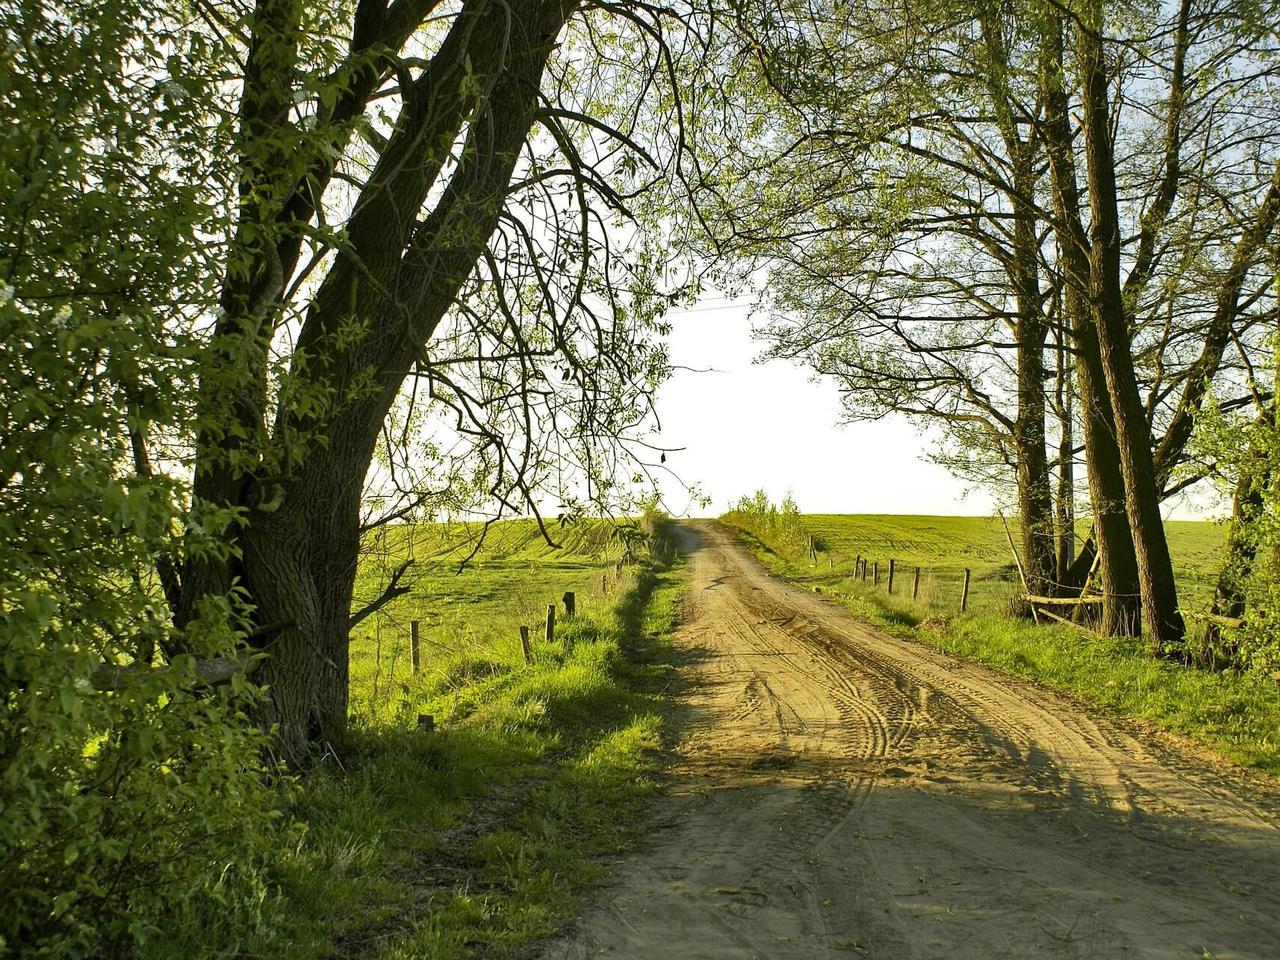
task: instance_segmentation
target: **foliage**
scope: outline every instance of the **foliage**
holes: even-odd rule
[[[200,296],[201,232],[216,215],[200,188],[208,143],[186,104],[214,79],[201,70],[199,44],[179,48],[145,3],[22,4],[0,8],[0,114],[8,118],[0,134],[0,405],[0,832],[0,952],[56,957],[185,955],[233,949],[249,932],[268,930],[278,917],[266,874],[272,848],[281,843],[280,790],[263,782],[263,734],[245,717],[258,693],[244,680],[212,691],[196,678],[196,657],[239,656],[234,597],[213,598],[180,635],[165,618],[155,559],[170,553],[186,491],[140,455],[137,441],[149,432],[172,440],[189,388],[181,312]],[[193,178],[182,185],[168,175],[179,167]],[[193,534],[192,549],[215,549]]]
[[[785,552],[797,555],[802,552],[807,553],[811,535],[805,527],[797,505],[791,493],[787,493],[777,506],[772,503],[766,491],[758,490],[754,495],[741,497],[735,506],[724,515],[723,519],[751,532],[760,539]]]
[[[773,357],[789,359],[840,386],[842,413],[850,419],[876,419],[894,410],[943,429],[950,443],[935,456],[953,472],[983,484],[1008,485],[1019,460],[1009,436],[1016,421],[1018,348],[1033,346],[1051,371],[1071,357],[1056,342],[1028,344],[1021,329],[1028,317],[1050,324],[1060,338],[1064,265],[1053,227],[1053,181],[1045,168],[1047,144],[1042,65],[1053,61],[1077,122],[1079,63],[1071,42],[1060,53],[1041,48],[1047,4],[929,1],[915,3],[747,2],[739,20],[756,19],[765,29],[735,72],[739,95],[756,97],[755,127],[738,131],[741,148],[720,166],[707,218],[727,256],[720,269],[760,286],[759,335]],[[1274,305],[1266,248],[1280,128],[1272,106],[1277,79],[1275,37],[1259,35],[1237,4],[1196,6],[1185,41],[1185,77],[1175,78],[1177,5],[1108,0],[1091,6],[1105,13],[1122,236],[1136,238],[1123,260],[1135,358],[1156,440],[1196,405],[1205,378],[1235,391],[1261,353]],[[1220,349],[1229,326],[1244,360]],[[1171,442],[1162,455],[1170,469],[1182,450]],[[1062,410],[1044,424],[1052,439]]]
[[[1280,484],[1280,431],[1275,420],[1275,404],[1257,403],[1252,411],[1237,413],[1227,411],[1211,398],[1196,423],[1194,446],[1198,459],[1211,465],[1211,475],[1222,493],[1233,502],[1233,514],[1226,522],[1226,550],[1222,556],[1213,613],[1227,617],[1223,622],[1210,622],[1206,630],[1191,639],[1194,653],[1202,660],[1227,663],[1270,675],[1280,668]]]

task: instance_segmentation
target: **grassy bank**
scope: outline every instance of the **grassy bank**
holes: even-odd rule
[[[771,571],[824,593],[866,620],[964,658],[1069,691],[1117,715],[1142,719],[1188,738],[1229,759],[1280,775],[1280,684],[1271,676],[1199,670],[1149,658],[1140,641],[1101,637],[1069,627],[1039,625],[1004,615],[1008,599],[1018,591],[1017,576],[1000,521],[981,518],[803,515],[799,522],[820,547],[817,563],[805,552],[788,549],[762,531],[737,528]],[[1221,529],[1210,523],[1174,522],[1167,528],[1185,603],[1207,589],[1221,546]],[[890,597],[883,575],[878,587],[853,577],[853,559],[859,554],[886,562],[891,555],[898,560],[899,578]],[[910,596],[915,565],[933,575],[931,586],[914,602]],[[965,566],[973,571],[970,610],[959,612],[960,582]]]
[[[286,893],[292,905],[291,957],[447,958],[504,956],[553,931],[571,912],[576,891],[601,875],[600,856],[621,851],[636,835],[653,791],[669,662],[667,640],[680,588],[676,572],[651,558],[616,569],[620,546],[603,524],[570,531],[559,551],[540,543],[530,523],[499,526],[476,562],[458,573],[458,561],[469,551],[475,528],[405,528],[362,568],[362,588],[369,592],[412,549],[417,577],[412,590],[356,632],[352,645],[353,709],[358,721],[352,744],[327,769],[307,779],[296,813],[308,829],[288,867]],[[578,615],[560,622],[552,643],[542,638],[541,618],[567,589],[577,592]],[[410,669],[408,623],[420,620],[422,670]],[[525,665],[517,630],[521,623],[533,626],[533,664]],[[434,731],[418,727],[422,714],[434,717]]]
[[[997,517],[962,517],[907,515],[848,515],[802,514],[795,519],[796,530],[787,538],[750,522],[752,518],[730,514],[724,519],[756,540],[760,548],[794,564],[800,574],[814,574],[833,581],[852,579],[858,556],[879,564],[880,586],[884,587],[890,558],[896,561],[896,591],[911,591],[915,567],[922,568],[918,602],[923,608],[945,614],[959,608],[965,568],[971,571],[970,610],[1001,610],[1020,589],[1019,578],[1003,524]],[[1223,542],[1223,527],[1210,522],[1168,521],[1166,528],[1184,606],[1193,610],[1207,601],[1218,573]],[[799,536],[812,536],[818,553],[816,564],[793,545]],[[1010,520],[1009,531],[1016,543],[1019,535],[1016,521]]]

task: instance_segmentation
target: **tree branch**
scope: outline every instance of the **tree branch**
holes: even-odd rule
[[[352,629],[362,621],[386,606],[395,599],[410,592],[411,586],[399,584],[408,569],[416,562],[411,558],[405,561],[392,575],[387,585],[379,597],[350,616],[348,623],[348,630]]]

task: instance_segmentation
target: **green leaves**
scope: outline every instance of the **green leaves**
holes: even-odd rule
[[[14,120],[0,127],[0,429],[0,848],[0,944],[17,954],[68,957],[182,952],[184,929],[202,930],[201,952],[233,944],[268,918],[272,906],[263,875],[282,797],[261,781],[264,734],[243,719],[260,692],[247,682],[216,692],[198,688],[192,670],[165,668],[166,652],[184,648],[202,656],[239,653],[227,605],[180,635],[166,619],[155,559],[171,550],[187,502],[178,450],[194,386],[192,327],[213,303],[217,195],[229,168],[218,145],[217,72],[200,61],[200,45],[178,43],[178,23],[138,2],[68,2],[53,9],[31,1],[0,10],[0,113]],[[216,888],[225,914],[195,919]],[[211,864],[233,860],[240,866],[221,880]]]

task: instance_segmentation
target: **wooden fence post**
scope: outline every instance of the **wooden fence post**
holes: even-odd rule
[[[916,565],[914,569],[914,576],[912,594],[912,599],[915,600],[918,596],[921,569],[919,565]]]
[[[964,578],[961,602],[961,608],[962,612],[966,610],[969,596],[971,573],[970,568],[965,568],[964,573]]]
[[[421,669],[420,656],[420,644],[419,621],[413,620],[411,623],[411,673],[416,674]]]
[[[895,574],[896,560],[892,558],[889,560],[887,584],[887,593],[892,595]]]
[[[545,629],[545,639],[548,644],[553,643],[554,639],[556,614],[556,605],[552,603],[547,606]]]
[[[563,595],[562,600],[564,604],[566,612],[565,617],[569,619],[573,618],[576,613],[576,600],[574,591],[566,591]]]
[[[873,567],[873,586],[878,585],[879,569],[879,562],[875,560]]]
[[[527,665],[532,663],[532,655],[529,637],[529,627],[526,625],[521,625],[519,629],[521,645],[524,661]]]

